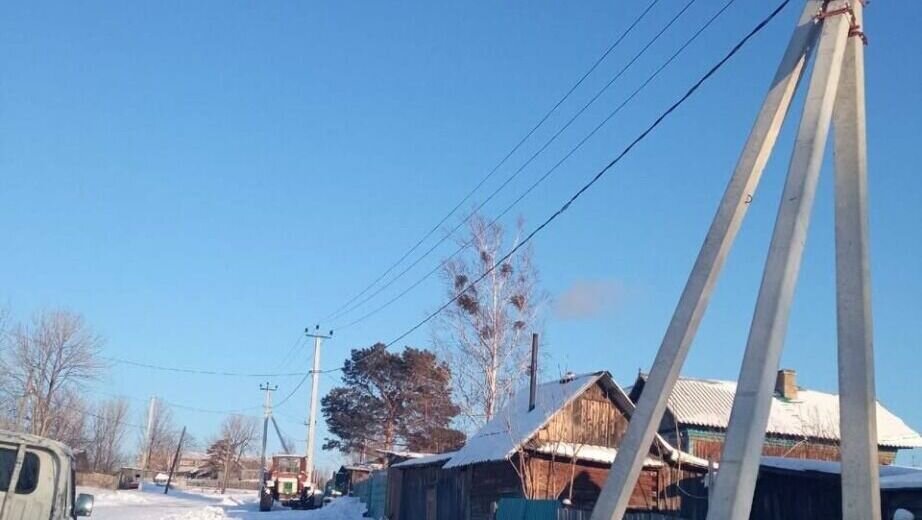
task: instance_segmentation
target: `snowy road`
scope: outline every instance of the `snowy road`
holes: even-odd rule
[[[360,520],[366,508],[356,498],[340,498],[321,510],[299,511],[281,509],[260,513],[253,491],[229,491],[225,495],[201,493],[197,491],[171,490],[169,496],[163,495],[163,488],[151,486],[143,491],[116,491],[85,488],[77,491],[94,494],[95,505],[91,520],[218,520],[231,519],[254,520]]]

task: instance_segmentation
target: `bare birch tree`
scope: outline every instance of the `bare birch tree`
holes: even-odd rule
[[[84,438],[85,405],[79,397],[79,391],[83,385],[97,378],[104,367],[99,357],[102,339],[91,331],[80,315],[62,310],[39,312],[28,325],[20,324],[12,329],[3,355],[2,370],[4,377],[3,391],[6,403],[15,402],[14,423],[17,429],[63,441],[79,449]]]
[[[525,379],[529,369],[529,335],[539,328],[537,314],[547,296],[537,288],[537,272],[532,262],[532,253],[529,247],[524,247],[491,271],[494,265],[521,240],[522,228],[521,220],[514,236],[507,240],[502,226],[477,215],[470,219],[466,253],[446,262],[442,273],[449,297],[462,293],[451,306],[441,313],[433,331],[434,343],[453,371],[453,383],[457,401],[470,427],[477,427],[490,420]],[[482,281],[471,284],[483,275]]]

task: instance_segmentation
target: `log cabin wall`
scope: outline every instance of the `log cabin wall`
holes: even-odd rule
[[[629,502],[629,509],[633,511],[657,512],[681,514],[681,518],[691,520],[703,519],[706,512],[707,492],[705,485],[706,472],[700,469],[684,468],[664,464],[659,466],[648,466],[642,470]],[[553,457],[546,454],[535,454],[528,458],[534,485],[532,497],[538,499],[562,500],[569,497],[576,509],[591,510],[597,500],[609,472],[610,464],[585,461],[578,461],[574,464],[571,460]],[[572,497],[570,490],[572,477]]]
[[[628,421],[623,412],[616,406],[607,392],[600,384],[596,383],[572,402],[561,409],[537,434],[534,439],[537,443],[550,442],[563,442],[617,448],[628,426]]]
[[[470,466],[470,485],[468,497],[470,512],[469,520],[492,520],[495,508],[500,498],[508,497],[513,498],[524,498],[521,482],[511,461],[498,461],[477,464]]]
[[[773,435],[766,435],[761,454],[767,456],[835,461],[841,461],[840,445],[836,442],[814,439],[809,441],[801,438]],[[725,440],[726,432],[722,430],[684,427],[679,430],[681,441],[680,445],[688,452],[703,459],[719,461]],[[897,449],[879,448],[879,460],[880,464],[888,465],[894,462]],[[669,442],[676,446],[676,437],[674,429],[672,433],[663,431],[662,436]]]

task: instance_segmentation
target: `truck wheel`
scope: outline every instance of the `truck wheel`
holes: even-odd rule
[[[264,493],[260,498],[259,509],[262,512],[271,511],[273,503],[274,502],[271,494]]]

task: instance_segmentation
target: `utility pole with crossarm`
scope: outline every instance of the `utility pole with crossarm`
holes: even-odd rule
[[[314,456],[318,403],[319,397],[320,351],[322,340],[331,338],[333,334],[332,329],[325,335],[319,332],[319,325],[316,325],[313,332],[308,328],[305,329],[305,335],[314,339],[314,343],[313,366],[311,371],[312,381],[312,387],[310,399],[307,429],[306,450],[306,482],[313,483],[313,469],[315,465],[315,454]]]
[[[708,511],[707,520],[745,520],[749,518],[772,396],[774,375],[778,367],[829,129],[834,126],[836,283],[843,520],[881,520],[880,501],[868,251],[867,181],[867,150],[865,130],[863,0],[805,0],[805,7],[717,211],[672,318],[591,519],[596,520],[620,520],[625,513],[638,476],[724,262],[747,210],[812,53],[814,64],[747,343],[718,472]]]

